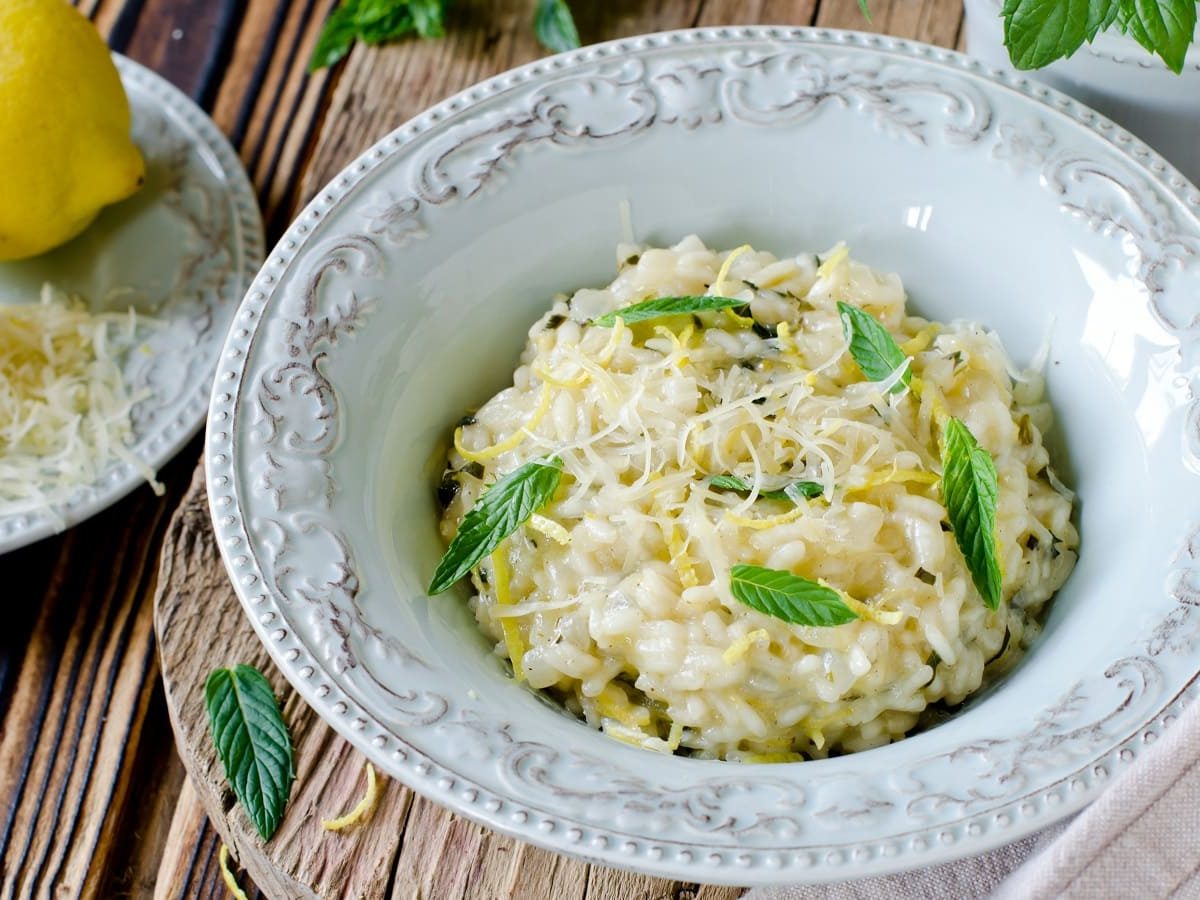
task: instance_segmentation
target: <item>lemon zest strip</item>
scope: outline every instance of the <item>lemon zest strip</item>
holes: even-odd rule
[[[347,813],[331,820],[322,820],[321,824],[324,829],[333,832],[339,831],[365,820],[370,817],[378,800],[378,788],[375,770],[371,762],[366,762],[365,766],[366,776],[366,788],[364,794],[352,809]]]
[[[816,274],[818,279],[831,275],[833,271],[849,258],[849,248],[844,242],[840,242],[829,256],[818,268]]]
[[[785,321],[778,323],[776,332],[781,354],[790,367],[803,370],[804,366],[799,354],[794,338],[792,337],[790,325]],[[816,381],[816,373],[810,371],[804,380],[810,385]]]
[[[819,579],[818,583],[827,588],[836,592],[843,603],[855,613],[861,620],[874,622],[885,625],[896,625],[903,619],[904,615],[901,611],[884,609],[871,606],[853,597],[847,593],[827,583],[823,579]]]
[[[685,589],[699,585],[691,559],[686,552],[687,542],[680,536],[679,531],[672,518],[671,522],[659,521],[661,531],[670,556],[670,561],[679,576],[681,586]],[[660,504],[655,503],[660,516],[667,516]]]
[[[671,562],[679,574],[681,586],[685,589],[699,585],[691,559],[686,553],[686,543],[679,535],[678,530],[672,523],[669,527],[667,538],[668,549],[671,554]]]
[[[650,736],[639,729],[626,726],[613,719],[607,719],[602,726],[604,733],[624,743],[643,749],[650,749],[655,750],[659,748],[652,744]]]
[[[755,629],[734,641],[722,654],[723,661],[728,665],[732,665],[743,657],[754,644],[762,640],[769,639],[769,633],[764,629]]]
[[[516,622],[505,616],[500,622],[507,651],[513,667],[514,679],[519,682],[524,681],[526,677],[522,662],[525,652],[525,645]],[[491,554],[496,601],[498,605],[513,605],[510,589],[511,572],[505,550],[502,546]]]
[[[230,852],[226,844],[222,842],[219,852],[219,866],[222,878],[227,888],[236,900],[248,900],[247,895],[238,883],[234,874],[229,866]]]
[[[544,516],[534,513],[528,523],[532,529],[564,546],[571,544],[571,536],[567,529],[557,522]]]
[[[629,728],[640,731],[642,725],[648,724],[650,716],[649,711],[644,707],[637,706],[629,701],[628,697],[621,693],[621,689],[610,684],[605,687],[593,701],[597,710],[602,716],[615,721]]]
[[[552,395],[552,389],[549,383],[543,382],[541,396],[538,405],[524,425],[508,438],[491,446],[476,450],[470,450],[463,446],[461,438],[463,427],[455,428],[453,444],[456,451],[470,462],[485,462],[513,449],[521,443],[543,419],[549,408]]]
[[[689,324],[677,335],[668,327],[660,325],[654,327],[654,333],[669,340],[672,344],[677,355],[675,362],[676,367],[681,370],[690,362],[688,351],[690,347],[690,341],[694,333],[693,325]]]
[[[900,345],[901,351],[907,356],[912,356],[925,350],[930,344],[932,340],[939,332],[938,326],[934,325],[930,325],[920,331],[912,338]]]
[[[744,244],[736,248],[729,253],[719,270],[717,277],[710,287],[710,292],[717,297],[722,295],[720,289],[726,279],[734,261],[741,255],[754,249],[748,244]]]
[[[860,492],[888,483],[901,483],[908,482],[928,484],[937,484],[940,480],[940,476],[936,473],[924,470],[894,468],[881,475],[878,473],[867,478],[859,484],[846,487],[844,493],[849,494]]]

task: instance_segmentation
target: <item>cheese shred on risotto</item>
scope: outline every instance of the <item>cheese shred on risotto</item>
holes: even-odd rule
[[[442,532],[449,541],[485,486],[531,460],[555,454],[564,462],[559,493],[472,572],[472,607],[480,626],[519,677],[616,739],[655,751],[751,762],[788,761],[862,750],[902,738],[931,703],[958,704],[1001,667],[1010,667],[1037,632],[1039,612],[1073,569],[1078,541],[1070,496],[1054,474],[1041,436],[1052,420],[1036,371],[1018,379],[997,335],[971,323],[935,323],[908,313],[902,282],[855,262],[842,244],[819,259],[806,253],[780,259],[748,247],[720,254],[691,236],[672,248],[618,247],[619,274],[610,286],[560,297],[533,327],[511,386],[488,400],[454,436]],[[951,532],[940,491],[939,431],[946,415],[960,418],[994,459],[999,481],[996,534],[1005,601],[994,611],[983,604]],[[732,597],[728,571],[739,562],[781,570],[830,586],[851,604],[859,618],[838,627],[804,627],[761,613]],[[858,306],[880,320],[907,356],[906,367],[879,384],[867,380],[849,352],[837,302]],[[740,307],[602,327],[594,319],[650,298],[707,294],[743,300]],[[822,493],[786,497],[781,490],[797,480],[818,483]],[[749,491],[719,490],[709,482],[716,475],[735,476]],[[891,392],[905,370],[912,385]]]

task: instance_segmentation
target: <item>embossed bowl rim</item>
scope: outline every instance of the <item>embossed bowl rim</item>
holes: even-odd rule
[[[763,863],[745,864],[726,852],[710,865],[658,864],[641,845],[629,854],[621,853],[622,834],[589,847],[571,846],[537,829],[537,818],[518,797],[498,796],[483,788],[463,794],[460,777],[442,768],[437,760],[404,743],[404,760],[397,760],[387,749],[398,741],[372,722],[372,715],[326,675],[321,657],[289,630],[267,624],[283,609],[273,591],[250,588],[263,581],[256,560],[236,549],[248,534],[235,487],[231,435],[225,430],[233,419],[246,357],[264,308],[276,290],[281,276],[303,254],[317,226],[381,160],[404,151],[412,138],[445,125],[496,94],[533,83],[541,76],[568,73],[573,67],[637,51],[694,45],[733,47],[744,41],[787,43],[881,51],[914,63],[934,62],[991,82],[1087,129],[1194,214],[1200,212],[1200,193],[1160,156],[1128,132],[1068,96],[1023,77],[997,70],[959,53],[908,40],[867,33],[808,28],[751,26],[681,30],[626,38],[592,46],[515,68],[456,94],[408,121],[366,150],[316,194],[280,240],[249,289],[227,339],[210,406],[205,453],[208,494],[216,541],[237,595],[256,633],[285,677],[320,716],[369,759],[419,793],[475,821],[513,837],[586,860],[666,876],[718,883],[767,885],[858,878],[845,840],[831,854],[815,848],[805,863],[772,868]],[[902,853],[886,861],[873,860],[870,875],[885,874],[957,859],[1008,844],[1075,812],[1094,799],[1102,785],[1088,776],[1085,789],[1055,798],[1057,805],[1039,804],[1039,816],[1017,817],[1007,829],[965,834],[950,847],[941,847],[934,829],[920,853]],[[1129,758],[1120,751],[1169,725],[1197,691],[1195,675],[1130,737],[1102,750],[1075,774],[1082,776],[1101,760],[1111,773],[1128,767]],[[1013,809],[1038,791],[1003,803]]]

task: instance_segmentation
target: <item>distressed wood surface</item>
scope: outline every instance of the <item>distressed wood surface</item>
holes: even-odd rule
[[[241,618],[214,552],[199,484],[191,480],[201,449],[197,438],[160,474],[169,489],[162,499],[143,489],[72,532],[5,556],[0,564],[16,587],[0,642],[0,897],[227,897],[216,864],[222,835],[250,867],[265,897],[411,897],[726,898],[738,892],[666,882],[578,863],[512,841],[455,817],[390,782],[372,824],[345,835],[316,834],[316,820],[349,806],[361,790],[361,760],[304,708],[268,664]],[[340,67],[311,76],[305,72],[306,55],[335,0],[75,0],[116,49],[157,70],[199,102],[233,141],[256,186],[271,242],[314,191],[366,146],[428,105],[474,82],[542,55],[530,32],[532,0],[457,0],[445,39],[355,50]],[[255,662],[268,672],[281,696],[301,754],[301,772],[283,828],[264,849],[221,787],[202,731],[196,692],[209,667],[241,661]],[[863,22],[855,0],[575,0],[576,17],[585,43],[675,27],[762,23],[805,24],[879,31],[960,47],[961,0],[872,0],[873,23]],[[177,757],[155,650],[151,602],[158,592],[166,693],[183,742]]]

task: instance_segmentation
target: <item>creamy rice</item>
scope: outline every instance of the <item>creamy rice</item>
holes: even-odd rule
[[[996,335],[972,323],[938,324],[907,314],[901,281],[851,260],[840,244],[823,259],[736,250],[721,282],[715,284],[728,257],[691,236],[670,249],[618,247],[619,274],[610,286],[559,297],[532,329],[512,385],[488,401],[457,430],[441,495],[446,508],[441,530],[448,541],[484,487],[528,461],[554,454],[563,459],[563,479],[555,498],[474,570],[472,606],[481,628],[531,687],[547,690],[588,723],[621,740],[656,750],[733,760],[784,761],[862,750],[901,738],[932,703],[958,704],[995,671],[1011,665],[1037,632],[1037,616],[1074,566],[1078,536],[1071,520],[1071,498],[1052,473],[1041,435],[1051,421],[1037,373],[1017,374]],[[1005,601],[993,612],[982,601],[948,526],[939,490],[939,423],[946,414],[959,417],[993,458],[1000,482],[996,527]],[[780,569],[833,586],[862,603],[862,619],[835,627],[800,627],[759,612],[732,597],[728,570],[738,562]],[[849,353],[836,302],[863,307],[883,322],[904,351],[919,389],[888,393],[889,384],[867,382]],[[707,313],[610,328],[588,323],[594,318],[651,297],[707,294],[743,299],[750,311]],[[758,493],[795,478],[822,483],[823,495],[798,502],[760,498]],[[749,494],[714,490],[710,476],[733,473],[756,488]]]

